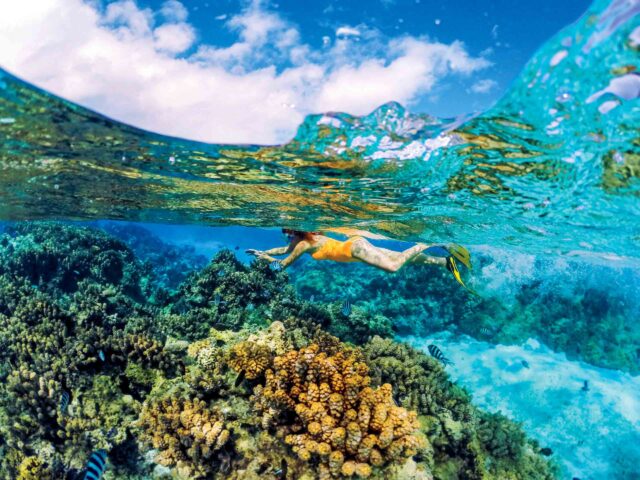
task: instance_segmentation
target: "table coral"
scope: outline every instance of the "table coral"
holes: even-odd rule
[[[391,395],[392,387],[387,384],[375,389],[370,387],[369,369],[356,350],[344,348],[339,352],[330,356],[320,350],[319,345],[313,344],[300,350],[293,350],[275,358],[273,368],[266,371],[266,385],[256,387],[254,397],[255,406],[262,416],[263,428],[273,424],[285,432],[285,440],[302,461],[319,461],[320,477],[333,478],[355,475],[362,478],[368,477],[375,471],[403,461],[417,453],[423,441],[417,433],[418,425],[416,413],[395,405]]]

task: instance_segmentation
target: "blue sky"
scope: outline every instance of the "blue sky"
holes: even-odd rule
[[[479,1],[391,0],[345,1],[187,0],[34,0],[27,2],[0,2],[0,65],[35,84],[119,120],[162,133],[215,142],[275,143],[288,140],[306,114],[334,110],[363,115],[386,101],[398,100],[412,111],[447,116],[487,109],[506,89],[538,47],[560,29],[578,18],[589,6],[586,0]]]
[[[272,3],[269,7],[300,27],[303,40],[320,49],[323,45],[323,37],[330,37],[342,26],[375,28],[389,37],[405,34],[416,36],[425,35],[446,43],[462,40],[470,52],[477,55],[491,49],[486,56],[494,64],[487,72],[488,77],[497,83],[488,92],[476,93],[469,91],[475,80],[468,78],[456,79],[423,96],[411,106],[413,110],[441,116],[450,116],[487,108],[503,93],[538,47],[562,28],[575,20],[586,11],[591,2],[584,0],[464,0],[450,1],[420,0],[333,0],[315,1],[282,0]],[[197,28],[200,41],[217,45],[231,45],[237,38],[237,32],[224,27],[224,21],[241,11],[246,2],[235,0],[196,0],[185,2],[192,24]],[[163,2],[159,0],[138,2],[158,10]]]

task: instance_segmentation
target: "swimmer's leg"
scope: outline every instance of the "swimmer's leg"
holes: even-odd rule
[[[445,257],[437,257],[428,255],[421,253],[410,260],[411,265],[412,264],[422,265],[426,264],[431,265],[436,265],[446,267],[447,261]]]
[[[395,252],[390,250],[379,248],[374,246],[363,238],[359,238],[353,242],[351,249],[351,253],[354,258],[371,265],[389,272],[396,272],[404,265],[430,247],[429,245],[423,244],[418,244],[402,252]]]

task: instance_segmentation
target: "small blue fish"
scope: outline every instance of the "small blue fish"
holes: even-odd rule
[[[214,303],[217,307],[218,306],[222,303],[220,294],[218,293],[216,293],[214,297]]]
[[[61,414],[65,414],[69,403],[70,401],[70,396],[69,392],[65,390],[65,391],[62,392],[59,404],[59,409]]]
[[[343,303],[341,308],[341,312],[344,316],[349,317],[352,311],[351,303],[349,299],[346,299]]]
[[[520,361],[525,368],[530,368],[530,367],[529,363],[525,360]]]
[[[315,300],[315,295],[311,295],[311,296],[309,300],[310,302],[314,302]]]
[[[588,380],[584,380],[583,387],[581,389],[582,391],[587,392],[590,390],[589,384]]]
[[[103,350],[99,350],[98,352],[98,356],[101,361],[104,362],[105,362],[106,358],[104,353]]]
[[[428,350],[431,356],[441,362],[445,365],[454,365],[454,363],[447,358],[445,356],[442,352],[436,345],[432,344],[431,344],[429,345],[428,346]]]
[[[91,454],[89,459],[85,468],[85,474],[82,480],[100,480],[102,477],[106,469],[107,452],[101,449]]]
[[[280,261],[276,260],[275,260],[270,263],[270,267],[272,270],[277,272],[282,270],[282,266]]]
[[[487,327],[482,327],[479,332],[480,332],[480,334],[486,337],[491,337],[493,334],[493,330]]]

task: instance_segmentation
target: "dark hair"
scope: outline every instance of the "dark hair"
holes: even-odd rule
[[[299,238],[307,240],[311,240],[315,235],[319,235],[319,233],[317,232],[309,232],[291,229],[285,228],[283,228],[281,232],[287,235],[292,235]]]

